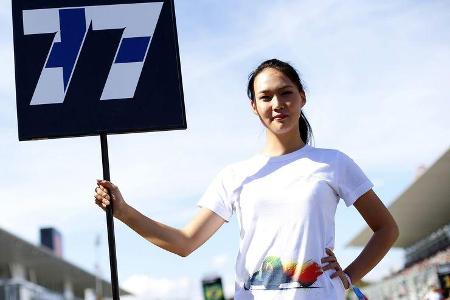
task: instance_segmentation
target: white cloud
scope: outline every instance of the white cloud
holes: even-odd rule
[[[224,268],[228,263],[229,265],[231,261],[229,255],[230,254],[224,253],[217,255],[212,258],[211,264],[214,269],[220,269]]]
[[[190,278],[184,277],[167,279],[169,278],[157,278],[142,274],[140,275],[134,275],[125,280],[123,284],[123,287],[133,293],[134,297],[127,296],[122,298],[133,300],[188,300],[202,300],[203,298],[201,292],[201,283]]]
[[[128,300],[204,300],[203,295],[201,279],[189,277],[178,277],[170,278],[154,277],[143,274],[137,274],[131,276],[124,281],[122,287],[133,294],[133,296],[122,296],[121,298]],[[224,292],[226,299],[231,298],[234,293],[234,277],[229,277],[227,278],[222,278]]]

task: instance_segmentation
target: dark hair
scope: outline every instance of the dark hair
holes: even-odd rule
[[[267,68],[275,69],[281,72],[291,80],[305,99],[306,99],[306,96],[303,85],[297,71],[288,63],[281,61],[277,59],[271,59],[263,62],[253,71],[250,73],[249,78],[247,90],[247,94],[250,100],[255,101],[254,81],[257,75]],[[300,115],[299,122],[299,126],[300,136],[304,143],[309,144],[313,138],[312,129],[302,110]]]

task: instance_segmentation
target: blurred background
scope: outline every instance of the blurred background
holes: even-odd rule
[[[370,299],[423,299],[437,293],[447,298],[450,287],[450,201],[450,132],[450,88],[450,1],[205,1],[175,0],[181,63],[188,126],[188,130],[109,136],[111,178],[121,189],[127,201],[146,215],[175,227],[183,227],[197,211],[196,203],[214,176],[227,164],[248,158],[262,149],[265,136],[259,121],[251,112],[246,93],[247,75],[263,60],[274,57],[290,62],[298,69],[307,88],[307,103],[304,110],[313,128],[315,147],[339,149],[354,159],[375,184],[374,189],[399,222],[401,235],[394,248],[359,284]],[[18,143],[15,95],[11,8],[10,0],[0,3],[0,287],[0,299],[97,299],[110,297],[110,278],[105,216],[93,201],[95,179],[102,176],[100,143],[97,137],[26,142]],[[118,221],[115,226],[119,281],[124,299],[207,299],[232,299],[234,289],[234,266],[239,240],[237,221],[233,220],[221,228],[215,236],[189,257],[181,258],[151,245]],[[342,266],[350,264],[370,237],[370,232],[357,210],[340,203],[336,216],[336,254]]]

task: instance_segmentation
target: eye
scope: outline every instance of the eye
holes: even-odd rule
[[[266,102],[271,100],[271,96],[265,95],[261,96],[260,95],[259,99]]]
[[[291,91],[287,90],[289,91],[285,91],[281,94],[284,95],[288,95],[292,94],[292,91]]]

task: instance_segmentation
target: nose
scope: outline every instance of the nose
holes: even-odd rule
[[[273,103],[274,110],[278,110],[284,108],[284,104],[282,100],[277,96],[279,95],[274,95],[272,99]]]

